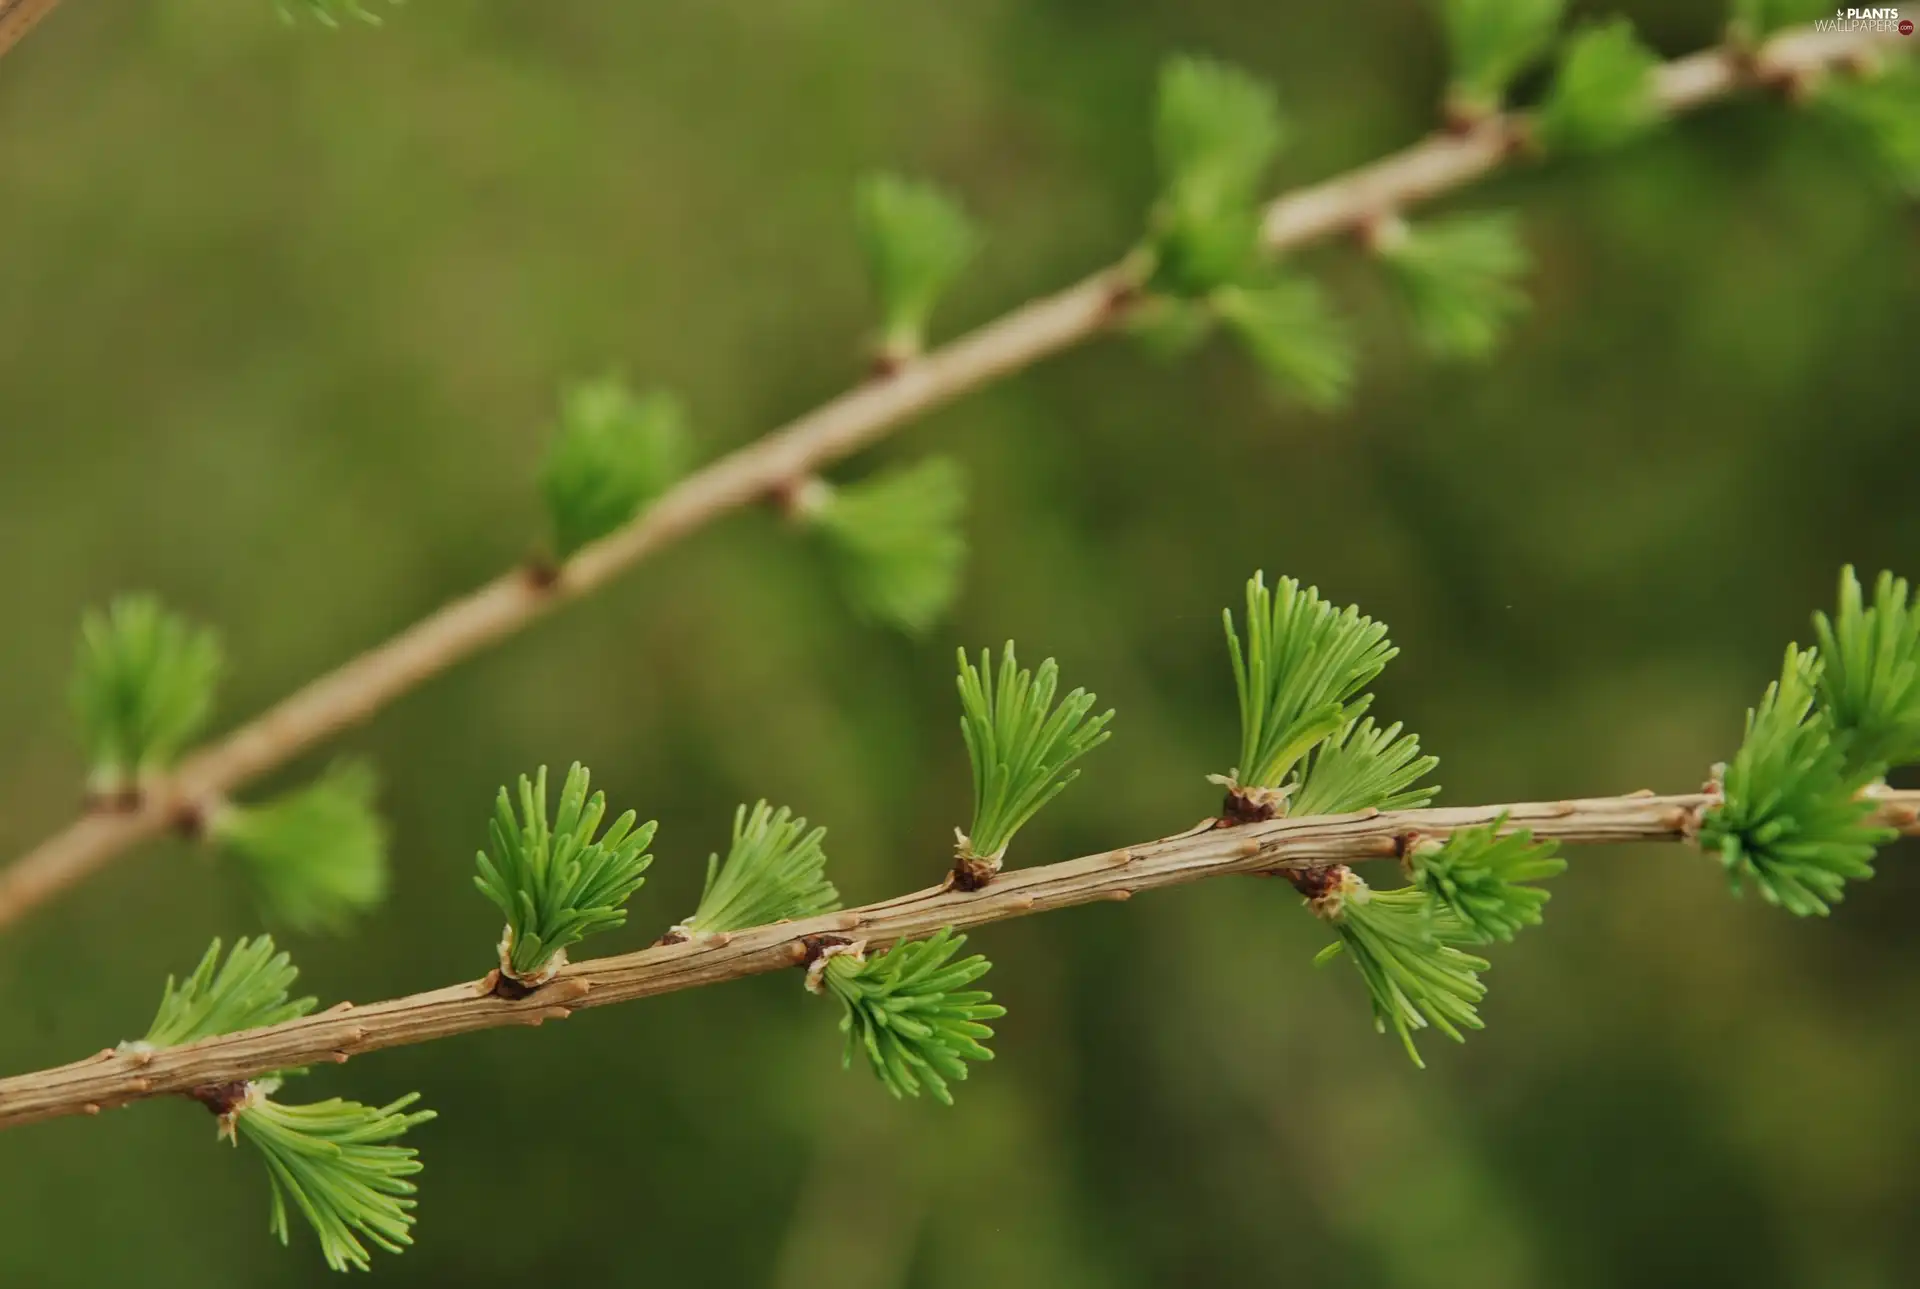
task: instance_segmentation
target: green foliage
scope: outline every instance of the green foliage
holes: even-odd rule
[[[1353,382],[1355,355],[1351,333],[1331,309],[1317,284],[1304,278],[1287,277],[1259,286],[1226,286],[1215,290],[1209,298],[1215,312],[1269,378],[1276,392],[1318,410],[1334,409],[1346,403]]]
[[[377,905],[386,895],[388,883],[387,830],[374,805],[378,782],[366,762],[339,762],[314,783],[261,805],[228,807],[212,817],[211,835],[245,863],[268,913],[300,931],[341,930],[351,916]]]
[[[1456,1041],[1464,1041],[1462,1030],[1484,1028],[1475,1008],[1486,992],[1477,975],[1490,964],[1455,947],[1468,936],[1449,910],[1436,906],[1425,892],[1414,887],[1376,892],[1348,869],[1334,869],[1335,888],[1308,903],[1333,928],[1339,938],[1314,959],[1320,966],[1343,954],[1355,963],[1369,992],[1376,1029],[1383,1033],[1391,1026],[1417,1067],[1425,1068],[1413,1040],[1413,1031],[1431,1026]]]
[[[1437,356],[1472,360],[1488,357],[1497,346],[1509,323],[1525,311],[1528,298],[1515,281],[1528,270],[1529,258],[1514,217],[1506,212],[1446,217],[1408,228],[1382,244],[1379,251],[1407,308],[1419,340]]]
[[[1204,59],[1174,58],[1162,70],[1156,120],[1156,142],[1162,190],[1150,221],[1148,299],[1133,310],[1129,325],[1156,350],[1175,354],[1197,345],[1217,318],[1264,370],[1278,393],[1322,410],[1340,406],[1349,394],[1354,368],[1353,340],[1314,282],[1273,273],[1262,255],[1260,181],[1286,135],[1272,90],[1241,70]]]
[[[218,1035],[286,1022],[308,1014],[318,1002],[312,996],[289,1001],[287,993],[299,974],[286,953],[277,951],[270,935],[238,940],[223,964],[220,960],[221,941],[215,938],[190,977],[178,984],[170,974],[158,1011],[142,1043],[153,1048],[180,1046]]]
[[[562,559],[627,523],[683,473],[690,453],[686,414],[678,398],[659,390],[636,396],[621,379],[610,377],[570,384],[562,390],[559,423],[543,466],[540,481],[554,533],[555,553]]]
[[[1637,38],[1630,20],[1620,17],[1584,26],[1566,45],[1551,89],[1533,120],[1534,138],[1550,152],[1598,151],[1623,144],[1657,124],[1661,113],[1653,92],[1653,75],[1660,58]]]
[[[1177,56],[1162,66],[1154,133],[1162,189],[1152,217],[1153,288],[1190,298],[1222,285],[1243,282],[1258,262],[1261,178],[1285,138],[1277,101],[1271,89],[1239,69],[1205,59]]]
[[[960,838],[963,856],[998,860],[1019,828],[1080,774],[1067,767],[1110,737],[1111,711],[1089,717],[1096,696],[1076,687],[1053,706],[1058,683],[1058,664],[1048,657],[1036,672],[1018,668],[1012,640],[1005,645],[997,684],[990,652],[983,649],[978,670],[960,649],[957,683],[962,705],[961,729],[969,752],[974,782],[974,808],[971,828]]]
[[[695,913],[678,928],[694,935],[723,933],[816,915],[840,907],[839,893],[823,872],[826,860],[821,844],[827,830],[821,826],[807,832],[807,820],[782,807],[776,812],[763,800],[749,812],[745,804],[736,809],[732,845],[724,861],[718,854],[711,855],[704,889]]]
[[[367,1269],[368,1252],[358,1236],[394,1253],[410,1241],[414,1186],[403,1179],[421,1169],[413,1150],[384,1144],[434,1115],[430,1112],[402,1113],[418,1096],[410,1095],[379,1109],[336,1099],[312,1105],[288,1106],[271,1100],[278,1077],[241,1084],[228,1104],[202,1097],[221,1114],[221,1134],[244,1136],[262,1151],[273,1192],[271,1230],[288,1242],[288,1199],[315,1229],[328,1265],[335,1270]],[[169,976],[160,1007],[144,1040],[126,1047],[146,1050],[182,1045],[219,1035],[288,1022],[312,1012],[316,998],[287,999],[298,972],[268,936],[238,940],[222,965],[219,939],[213,942],[190,977],[178,984]]]
[[[1417,784],[1438,765],[1438,757],[1420,755],[1417,735],[1402,735],[1400,722],[1378,730],[1370,716],[1348,723],[1307,754],[1288,796],[1289,813],[1298,816],[1343,814],[1370,809],[1385,811],[1427,806],[1439,791],[1439,786]]]
[[[541,766],[532,782],[523,774],[518,781],[519,819],[505,787],[500,790],[490,825],[491,854],[478,853],[476,885],[505,915],[508,929],[501,945],[501,971],[516,980],[538,983],[565,963],[565,949],[588,936],[624,925],[626,899],[641,886],[652,856],[645,852],[657,829],[653,820],[634,828],[636,813],[630,810],[616,819],[596,841],[594,835],[607,811],[604,793],[588,794],[590,773],[576,762],[569,770],[551,828],[547,815],[547,767]]]
[[[210,713],[222,657],[216,634],[166,610],[155,597],[141,595],[116,598],[105,612],[91,611],[85,614],[71,696],[91,760],[89,788],[100,795],[117,795],[135,788],[142,779],[163,770],[190,738],[200,730]]]
[[[1240,759],[1232,774],[1233,787],[1277,789],[1290,771],[1317,744],[1357,720],[1371,703],[1372,695],[1361,693],[1398,651],[1386,639],[1386,626],[1361,615],[1355,606],[1338,612],[1311,587],[1303,590],[1298,580],[1283,577],[1271,591],[1258,571],[1247,584],[1248,633],[1244,649],[1230,609],[1223,614],[1240,707],[1242,738]]]
[[[1534,842],[1527,829],[1500,836],[1501,822],[1456,832],[1443,843],[1431,842],[1415,847],[1411,866],[1414,885],[1455,918],[1474,942],[1510,941],[1520,929],[1539,924],[1550,893],[1525,883],[1551,878],[1566,870],[1566,861],[1555,857],[1556,841]]]
[[[896,362],[918,355],[924,346],[927,324],[936,305],[977,252],[981,238],[961,206],[936,186],[881,173],[862,180],[856,191],[856,228],[882,312],[881,356]]]
[[[1452,65],[1450,99],[1454,114],[1470,120],[1499,110],[1510,83],[1550,48],[1563,15],[1564,0],[1441,0]]]
[[[864,1052],[872,1069],[895,1097],[918,1096],[923,1087],[944,1104],[953,1104],[949,1083],[967,1078],[966,1060],[992,1060],[992,1052],[984,1045],[994,1033],[984,1022],[1006,1014],[1004,1008],[992,1003],[990,992],[963,988],[985,975],[992,965],[980,954],[949,964],[966,939],[946,928],[925,940],[899,944],[878,956],[864,961],[852,953],[827,957],[820,977],[825,987],[845,1008],[840,1030],[846,1035],[844,1063],[850,1065],[856,1050]]]
[[[1697,836],[1703,849],[1718,852],[1737,894],[1749,882],[1768,901],[1797,915],[1824,914],[1842,897],[1846,880],[1871,878],[1874,849],[1897,834],[1866,821],[1874,806],[1858,795],[1872,774],[1851,767],[1826,713],[1812,709],[1821,664],[1815,653],[1788,646],[1780,680],[1770,685],[1757,708],[1749,711],[1745,738],[1736,756],[1720,775],[1719,800],[1703,811]]]
[[[419,1096],[413,1093],[379,1108],[336,1098],[309,1105],[283,1105],[267,1097],[260,1085],[250,1085],[248,1097],[233,1116],[233,1127],[263,1154],[272,1189],[271,1229],[285,1245],[289,1241],[288,1202],[313,1226],[328,1266],[335,1271],[369,1270],[367,1242],[395,1254],[411,1243],[415,1185],[406,1179],[422,1170],[415,1149],[389,1144],[410,1129],[435,1117],[433,1111],[406,1112]]]
[[[1814,619],[1821,667],[1816,681],[1816,697],[1846,754],[1849,771],[1879,777],[1887,768],[1920,761],[1920,611],[1905,580],[1883,571],[1876,582],[1873,607],[1864,607],[1862,589],[1851,565],[1842,570],[1836,618],[1817,612]]]
[[[965,475],[956,461],[937,456],[907,467],[885,472],[849,487],[825,490],[803,516],[830,545],[843,588],[858,611],[869,618],[889,623],[911,635],[922,635],[949,610],[958,593],[967,547],[960,525],[966,502]]]
[[[1821,90],[1816,102],[1855,134],[1866,147],[1889,179],[1909,196],[1920,196],[1920,68],[1911,56],[1897,60],[1874,75],[1831,77]]]
[[[1124,326],[1153,357],[1169,360],[1182,357],[1198,349],[1213,331],[1218,315],[1212,299],[1190,299],[1168,295],[1150,295],[1141,298],[1125,315]]]

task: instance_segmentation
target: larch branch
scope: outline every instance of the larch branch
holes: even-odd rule
[[[1133,284],[1125,267],[1115,266],[1006,315],[842,396],[690,475],[628,525],[573,555],[550,581],[514,569],[298,690],[244,726],[186,758],[173,773],[150,785],[131,808],[84,815],[0,872],[0,927],[74,885],[135,845],[195,818],[206,807],[388,704],[440,672],[599,586],[681,537],[850,455],[924,413],[1102,332],[1123,315]],[[1276,198],[1265,210],[1263,239],[1275,253],[1354,230],[1379,217],[1448,193],[1497,168],[1520,149],[1526,132],[1524,113],[1492,117],[1464,134],[1439,134],[1371,165]],[[1779,35],[1750,57],[1714,49],[1669,62],[1656,71],[1655,94],[1665,110],[1677,113],[1709,104],[1750,83],[1787,83],[1870,58],[1880,35],[1796,30]]]
[[[1529,829],[1535,837],[1575,844],[1683,840],[1706,795],[1637,796],[1297,818],[1220,828],[1211,821],[1172,837],[1038,867],[1005,871],[976,893],[932,887],[853,910],[570,964],[556,979],[522,999],[499,998],[485,979],[364,1006],[346,1004],[291,1022],[151,1052],[105,1050],[89,1060],[0,1080],[0,1128],[253,1078],[283,1068],[339,1062],[363,1053],[506,1025],[537,1025],[584,1008],[623,1002],[797,966],[809,957],[809,938],[829,935],[863,940],[872,946],[1098,901],[1126,900],[1138,892],[1232,874],[1266,874],[1398,856],[1412,836],[1437,837],[1503,820],[1505,830]],[[1920,832],[1920,790],[1878,796],[1877,821],[1909,833]]]

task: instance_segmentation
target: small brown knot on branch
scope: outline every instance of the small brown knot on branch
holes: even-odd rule
[[[187,1090],[184,1095],[206,1107],[219,1120],[219,1137],[229,1141],[235,1141],[235,1126],[239,1114],[262,1095],[262,1089],[250,1081],[238,1080],[198,1086]]]
[[[534,988],[495,968],[482,979],[478,992],[484,995],[488,995],[507,1001],[520,1001],[534,993]]]
[[[1455,88],[1446,95],[1442,103],[1442,128],[1445,134],[1457,138],[1470,136],[1496,122],[1499,116],[1498,102],[1488,102],[1484,97],[1467,94]]]
[[[191,842],[199,842],[215,836],[236,809],[228,798],[221,794],[213,793],[200,798],[195,798],[181,794],[173,794],[166,807],[168,826],[178,837]]]
[[[834,490],[826,481],[813,474],[806,474],[785,480],[769,489],[766,499],[784,519],[797,526],[804,526],[817,518],[832,502]]]
[[[805,987],[809,992],[819,994],[824,988],[823,976],[828,962],[835,956],[851,956],[857,961],[864,961],[866,941],[825,933],[803,937],[800,942],[805,948],[804,964],[806,969]]]
[[[651,947],[666,947],[690,942],[693,934],[685,924],[675,924],[656,940]]]
[[[1361,883],[1348,866],[1337,864],[1291,871],[1286,876],[1306,900],[1311,911],[1322,920],[1335,920],[1340,916],[1346,900]]]
[[[1219,817],[1214,822],[1214,828],[1226,828],[1285,817],[1287,800],[1293,789],[1292,783],[1278,788],[1240,785],[1236,773],[1227,775],[1208,775],[1208,781],[1224,786],[1226,790]]]
[[[989,885],[1000,869],[1000,860],[990,857],[957,856],[946,880],[946,888],[970,893],[978,891]]]
[[[987,856],[975,852],[970,838],[956,827],[955,832],[956,842],[954,863],[941,889],[975,892],[987,886],[1002,869],[1005,847]]]
[[[514,937],[512,925],[507,924],[497,948],[499,966],[483,980],[483,991],[509,1001],[524,999],[544,985],[555,979],[569,961],[565,948],[554,950],[533,972],[523,973],[515,970],[512,964]]]
[[[880,344],[873,351],[868,363],[867,374],[870,380],[880,382],[892,379],[918,359],[921,352],[916,348],[908,348],[900,344]]]
[[[1119,277],[1110,283],[1102,304],[1103,323],[1110,325],[1119,322],[1139,303],[1145,298],[1145,289],[1140,283],[1125,277]]]
[[[1780,95],[1786,102],[1795,107],[1804,107],[1816,98],[1825,82],[1828,71],[1824,65],[1769,66],[1763,60],[1756,68],[1754,75],[1757,84]]]
[[[558,586],[561,580],[563,566],[547,553],[541,552],[527,557],[520,567],[520,574],[525,583],[535,592],[543,595],[552,593]]]

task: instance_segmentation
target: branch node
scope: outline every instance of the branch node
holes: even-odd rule
[[[224,801],[216,798],[201,802],[182,799],[175,802],[169,810],[168,827],[181,838],[191,841],[198,841],[206,836],[215,818],[225,807]]]
[[[816,474],[806,473],[785,480],[770,488],[766,498],[788,523],[803,525],[815,518],[832,503],[833,488]]]
[[[975,892],[987,886],[1000,871],[1003,856],[997,853],[989,856],[979,856],[972,854],[964,835],[957,833],[961,841],[953,865],[941,889]]]
[[[867,370],[868,378],[876,383],[893,379],[915,362],[921,356],[917,350],[908,349],[896,344],[888,345],[883,344],[875,348],[870,359]]]
[[[1283,816],[1285,811],[1285,800],[1292,786],[1276,789],[1240,786],[1217,776],[1209,776],[1212,780],[1228,782],[1228,790],[1224,796],[1221,811],[1215,822],[1215,827],[1225,828],[1266,821]]]
[[[835,956],[849,955],[859,961],[864,961],[866,944],[865,940],[852,940],[832,935],[806,936],[802,942],[805,946],[807,967],[805,985],[809,992],[819,994],[824,988],[823,976],[828,961]]]
[[[485,992],[504,1001],[520,1001],[532,995],[538,987],[525,983],[496,969],[487,978],[488,987]]]
[[[1335,864],[1287,871],[1286,877],[1311,905],[1315,915],[1325,919],[1338,912],[1339,903],[1353,874],[1345,865]]]
[[[222,1121],[222,1135],[229,1135],[232,1116],[247,1103],[252,1085],[245,1079],[191,1087],[183,1095],[201,1104]]]
[[[564,566],[545,552],[528,556],[519,569],[524,584],[537,594],[548,595],[554,593],[562,581]]]

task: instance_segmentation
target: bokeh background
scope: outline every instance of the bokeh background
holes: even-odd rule
[[[940,320],[949,335],[1117,256],[1150,198],[1149,99],[1158,61],[1181,49],[1229,56],[1277,80],[1298,127],[1275,186],[1323,177],[1421,136],[1444,77],[1435,22],[1418,3],[712,1],[703,5],[433,0],[386,11],[384,28],[283,27],[268,0],[71,0],[0,65],[0,843],[12,855],[71,817],[82,770],[63,699],[79,613],[122,589],[150,589],[223,629],[232,660],[220,717],[235,722],[526,554],[541,528],[533,482],[559,381],[612,369],[684,394],[709,454],[746,442],[855,380],[871,313],[848,221],[852,182],[875,166],[935,176],[966,197],[991,241]],[[1117,736],[1018,844],[1035,861],[1166,834],[1208,813],[1236,740],[1218,613],[1255,567],[1302,576],[1388,620],[1401,647],[1376,709],[1421,731],[1455,803],[1692,787],[1737,742],[1742,715],[1845,562],[1920,573],[1912,481],[1917,256],[1910,212],[1820,120],[1753,101],[1702,115],[1623,155],[1508,174],[1449,204],[1520,207],[1537,261],[1533,314],[1489,367],[1439,366],[1416,353],[1375,272],[1344,247],[1314,253],[1364,342],[1358,400],[1334,417],[1276,407],[1245,360],[1221,348],[1169,366],[1116,339],[1070,353],[915,424],[838,475],[947,451],[971,470],[973,563],[956,619],[916,644],[853,620],[817,554],[763,513],[732,518],[401,702],[278,780],[292,785],[343,747],[376,757],[397,842],[395,898],[349,939],[286,938],[322,998],[367,1000],[481,974],[499,922],[468,878],[495,786],[533,765],[585,760],[617,801],[662,820],[654,875],[609,951],[640,946],[689,908],[737,801],[769,796],[825,823],[841,890],[861,902],[932,881],[969,799],[951,681],[952,648],[1015,638],[1118,706]],[[1424,1074],[1372,1030],[1352,972],[1308,967],[1324,937],[1284,884],[1227,880],[983,930],[1009,1017],[955,1109],[892,1102],[864,1070],[841,1071],[834,1010],[783,975],[368,1057],[311,1085],[373,1102],[417,1088],[443,1117],[416,1135],[427,1161],[416,1249],[374,1268],[391,1285],[1116,1286],[1908,1286],[1920,1281],[1920,956],[1912,929],[1920,876],[1908,845],[1827,921],[1799,922],[1728,894],[1714,864],[1678,847],[1578,851],[1542,930],[1497,953],[1483,1035],[1428,1043]],[[0,1143],[0,1284],[194,1286],[330,1283],[304,1227],[276,1246],[258,1159],[217,1145],[200,1109],[177,1101],[9,1132]],[[0,938],[0,1069],[26,1071],[141,1031],[166,974],[259,922],[235,873],[183,843],[146,848]],[[1714,40],[1716,6],[1645,1],[1628,8],[1669,54]]]

